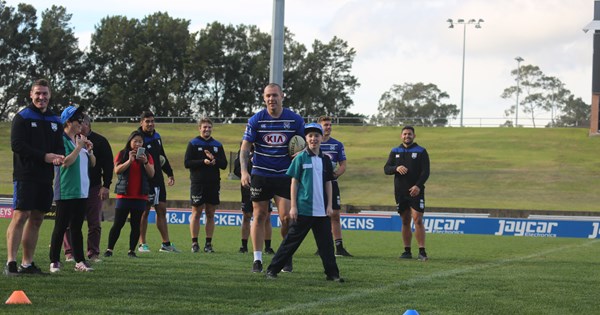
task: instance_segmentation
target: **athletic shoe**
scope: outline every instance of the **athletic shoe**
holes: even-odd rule
[[[17,265],[16,261],[12,261],[5,265],[4,270],[4,275],[7,276],[16,276],[19,274]]]
[[[284,272],[289,272],[289,273],[293,272],[293,265],[291,257],[286,264],[284,266],[281,271]]]
[[[87,261],[82,261],[80,262],[76,262],[74,270],[77,271],[86,272],[90,272],[94,270],[88,263]]]
[[[128,255],[129,258],[138,258],[138,257],[135,252],[136,251],[129,251],[127,255]]]
[[[428,256],[427,256],[426,252],[421,252],[420,254],[419,252],[418,259],[421,261],[426,261],[428,260]]]
[[[248,249],[244,247],[240,247],[239,251],[238,252],[242,254],[247,253],[248,251]]]
[[[337,250],[335,256],[338,257],[353,257],[346,249],[342,247]]]
[[[404,251],[406,252],[403,252],[399,258],[402,259],[412,259],[412,253],[410,252]]]
[[[211,244],[206,244],[204,248],[204,252],[209,253],[214,253],[214,252],[213,248]]]
[[[160,252],[167,252],[177,253],[181,252],[177,249],[176,248],[172,242],[171,245],[167,246],[163,245],[161,245]]]
[[[50,264],[50,271],[51,273],[55,273],[60,272],[61,268],[61,266],[60,262],[55,262]]]
[[[273,249],[274,248],[268,247],[270,248],[266,248],[264,251],[265,254],[274,255],[275,253]]]
[[[46,275],[41,269],[36,266],[34,262],[32,262],[30,266],[26,267],[20,266],[18,271],[20,275],[21,274],[29,274],[42,275]]]
[[[106,250],[104,254],[102,255],[105,257],[111,257],[113,256],[113,252],[110,250]]]
[[[138,248],[138,252],[143,253],[145,253],[150,252],[150,248],[149,247],[147,244],[139,244]]]
[[[326,279],[327,281],[331,281],[340,283],[344,283],[345,281],[344,279],[338,276],[327,276]]]
[[[65,255],[65,262],[74,262],[74,259],[72,255]]]
[[[199,252],[200,248],[198,244],[199,243],[194,242],[192,245],[191,249],[192,253],[195,253]]]
[[[90,259],[88,260],[94,263],[97,263],[102,261],[99,256],[100,255],[92,255],[88,257]]]
[[[269,279],[276,279],[278,277],[277,273],[274,272],[270,270],[267,270],[266,274],[266,278]]]
[[[252,271],[254,273],[261,273],[263,270],[263,266],[261,261],[260,260],[256,260],[253,262]]]

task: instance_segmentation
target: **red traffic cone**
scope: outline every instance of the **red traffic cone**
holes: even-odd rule
[[[20,290],[15,290],[6,301],[5,304],[32,304],[28,297],[27,296],[24,291]]]

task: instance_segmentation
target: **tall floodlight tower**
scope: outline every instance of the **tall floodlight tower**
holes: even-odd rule
[[[594,20],[584,27],[583,31],[586,32],[590,30],[594,30],[593,41],[593,53],[592,76],[592,103],[589,134],[592,135],[599,135],[600,133],[599,126],[600,128],[600,118],[599,114],[600,110],[600,0],[595,0],[594,5]]]
[[[269,79],[270,83],[278,83],[283,89],[283,80],[284,36],[284,8],[285,0],[273,0],[273,7],[272,31],[271,42],[270,69],[270,75]]]

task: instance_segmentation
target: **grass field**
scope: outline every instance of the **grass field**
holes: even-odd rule
[[[539,128],[416,128],[417,142],[427,148],[432,162],[432,169],[426,192],[427,205],[431,207],[449,207],[542,210],[599,211],[600,196],[597,192],[598,176],[600,172],[600,137],[587,137],[588,129]],[[345,144],[348,157],[348,169],[340,180],[343,204],[362,205],[393,205],[393,177],[383,175],[383,166],[392,147],[399,145],[400,127],[334,126],[333,136]],[[183,166],[183,158],[188,141],[199,134],[194,124],[176,124],[158,123],[157,128],[163,138],[167,154],[175,170],[176,185],[168,189],[169,199],[189,200],[189,173]],[[0,184],[0,194],[12,195],[12,153],[10,149],[10,123],[0,123]],[[111,143],[115,153],[124,146],[127,135],[139,125],[131,123],[93,123],[93,129],[106,136]],[[236,152],[245,126],[216,124],[214,128],[214,137],[224,144],[226,152]],[[239,201],[239,181],[227,179],[228,170],[222,172],[221,199],[225,201]]]
[[[251,274],[251,254],[238,254],[239,227],[217,227],[213,241],[216,254],[194,254],[189,251],[189,242],[179,241],[180,254],[157,253],[158,231],[151,225],[148,235],[154,251],[135,260],[125,256],[129,229],[126,225],[116,247],[114,256],[94,265],[96,271],[84,274],[72,271],[70,263],[60,273],[47,276],[0,277],[0,300],[5,301],[13,290],[25,290],[33,305],[0,305],[0,314],[75,314],[158,313],[183,314],[401,314],[408,309],[416,309],[422,314],[597,314],[600,307],[598,292],[600,245],[598,240],[563,238],[500,237],[496,236],[429,234],[427,247],[431,259],[426,262],[398,260],[401,249],[400,233],[393,232],[344,231],[346,247],[355,257],[338,259],[341,274],[348,282],[341,284],[326,281],[319,258],[313,255],[316,247],[310,234],[295,256],[294,273],[281,275],[275,280],[267,280],[263,274]],[[36,260],[43,270],[48,271],[48,247],[53,221],[46,221],[42,227]],[[189,240],[188,225],[170,225],[173,240]],[[105,248],[110,222],[103,225],[102,247]],[[10,220],[0,219],[0,230],[4,231]],[[0,242],[0,253],[6,253],[5,242]],[[281,240],[274,229],[274,246]],[[272,257],[264,257],[267,264]]]

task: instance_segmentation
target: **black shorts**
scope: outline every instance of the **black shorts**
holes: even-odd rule
[[[251,198],[250,189],[245,187],[241,186],[241,190],[242,202],[241,208],[242,212],[252,214],[253,212],[253,206]],[[272,203],[273,202],[269,201],[268,209],[269,213],[273,211]]]
[[[333,182],[332,180],[332,209],[335,210],[341,210],[341,200],[339,187],[338,182],[334,180]]]
[[[398,213],[403,213],[406,209],[411,208],[418,212],[425,213],[425,202],[424,193],[422,192],[419,196],[415,197],[411,197],[408,195],[396,196],[397,208]]]
[[[212,184],[205,184],[197,182],[192,182],[190,188],[190,194],[191,204],[194,206],[199,206],[205,204],[217,205],[220,204],[220,183]]]
[[[275,195],[289,200],[290,198],[291,177],[267,177],[256,175],[251,175],[251,201],[264,201],[272,199]]]
[[[47,184],[29,181],[13,181],[14,188],[13,201],[13,206],[14,210],[25,211],[37,210],[45,213],[50,211],[52,204],[54,194],[53,191],[52,184]]]
[[[164,182],[157,186],[150,186],[150,191],[148,195],[148,204],[152,205],[156,205],[160,202],[166,202],[166,190]]]

